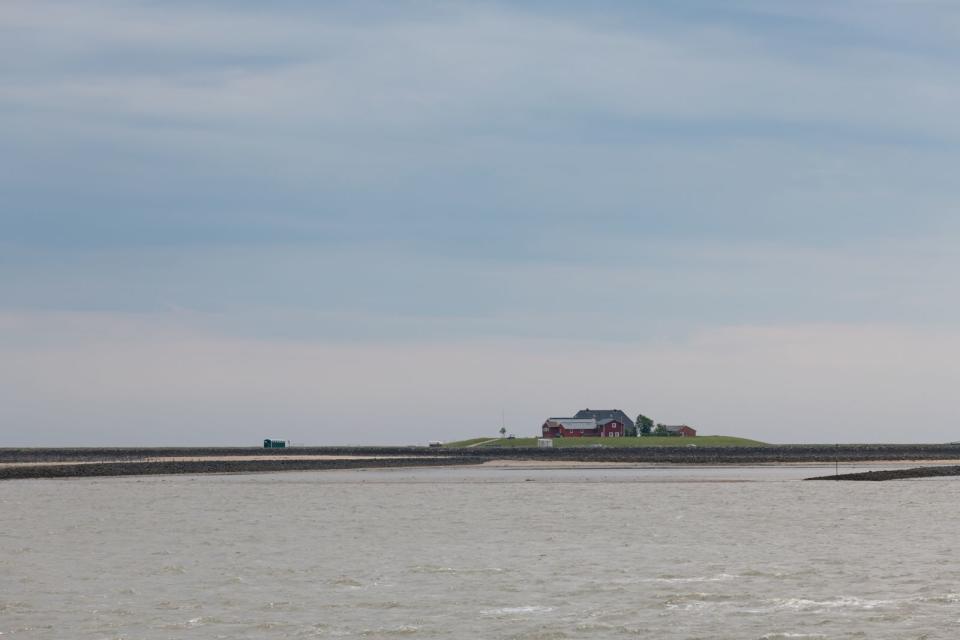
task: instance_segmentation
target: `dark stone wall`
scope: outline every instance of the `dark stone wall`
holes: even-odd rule
[[[922,478],[956,476],[960,475],[960,466],[947,465],[949,466],[938,466],[864,472],[822,476],[807,478],[805,480],[859,481],[877,481],[898,480]]]
[[[479,463],[483,459],[467,460],[456,458],[409,458],[405,459],[327,460],[251,460],[215,461],[149,462],[113,462],[77,464],[22,466],[0,468],[0,480],[13,479],[115,476],[138,475],[230,473],[240,473],[371,468],[442,466]]]
[[[460,449],[417,447],[296,447],[284,449],[266,449],[258,447],[70,448],[0,448],[0,462],[136,461],[160,457],[237,456],[357,455],[366,456],[402,456],[451,459],[463,461],[479,459],[551,460],[704,464],[744,464],[748,463],[860,461],[887,460],[931,460],[960,459],[960,445],[940,444],[852,444],[848,445],[772,445],[757,447],[712,447],[690,446],[615,448],[588,447],[547,449],[496,447],[479,447]]]

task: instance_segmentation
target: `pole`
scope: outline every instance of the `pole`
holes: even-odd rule
[[[839,481],[839,443],[837,443],[835,447],[835,479]]]

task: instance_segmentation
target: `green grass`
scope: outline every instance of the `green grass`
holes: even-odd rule
[[[663,437],[650,437],[599,438],[595,437],[575,438],[554,438],[554,447],[587,447],[595,445],[601,445],[605,447],[629,448],[657,446],[681,446],[694,445],[707,447],[726,446],[764,446],[768,443],[748,439],[728,436]],[[537,447],[537,438],[533,438],[497,439],[493,442],[481,446],[478,448],[513,447]],[[457,442],[448,443],[444,446],[455,448],[463,447],[490,439],[491,438],[476,438]]]
[[[488,441],[497,437],[493,436],[491,437],[483,437],[445,443],[441,446],[448,448],[462,448]],[[534,441],[534,447],[536,444],[535,439]]]

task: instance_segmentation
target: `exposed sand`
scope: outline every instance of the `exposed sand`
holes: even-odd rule
[[[623,468],[730,467],[821,467],[833,464],[830,460],[812,462],[704,463],[691,462],[681,463],[653,462],[550,460],[493,459],[479,464],[464,464],[464,466],[512,469],[602,469]],[[86,464],[119,463],[129,464],[167,462],[219,462],[261,460],[267,461],[280,460],[313,460],[320,461],[353,460],[418,459],[435,459],[447,456],[410,456],[304,455],[287,455],[196,456],[164,457],[151,457],[138,459],[43,461],[10,462],[0,463],[0,469],[14,467],[39,467]],[[960,459],[947,460],[890,460],[840,461],[841,466],[846,469],[859,466],[939,466],[960,465]]]
[[[818,467],[833,465],[833,461],[825,461],[734,463],[700,463],[696,462],[674,463],[665,462],[585,461],[557,460],[529,460],[497,459],[488,461],[476,466],[486,467],[527,469],[602,468],[652,468],[695,467],[699,468],[718,467]],[[860,466],[899,465],[943,466],[960,465],[960,460],[886,460],[844,461],[840,460],[840,465],[845,468]]]

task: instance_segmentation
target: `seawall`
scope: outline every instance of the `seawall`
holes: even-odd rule
[[[805,480],[840,481],[881,481],[939,477],[960,476],[960,466],[950,465],[948,466],[940,466],[874,471],[821,476],[809,478]]]
[[[852,444],[848,445],[771,445],[759,447],[705,447],[693,446],[624,448],[618,447],[603,448],[597,447],[542,449],[531,448],[483,447],[456,449],[417,447],[295,447],[284,449],[267,449],[255,447],[66,448],[0,448],[0,462],[116,462],[153,461],[159,458],[185,457],[278,456],[397,456],[465,461],[494,459],[593,461],[649,463],[726,464],[933,460],[960,460],[960,445],[940,444]]]
[[[137,462],[131,461],[48,464],[0,467],[0,480],[40,478],[95,477],[112,476],[226,473],[241,473],[368,468],[380,468],[445,466],[482,463],[484,459],[468,460],[457,458],[372,458],[366,459],[314,460],[205,460]]]

